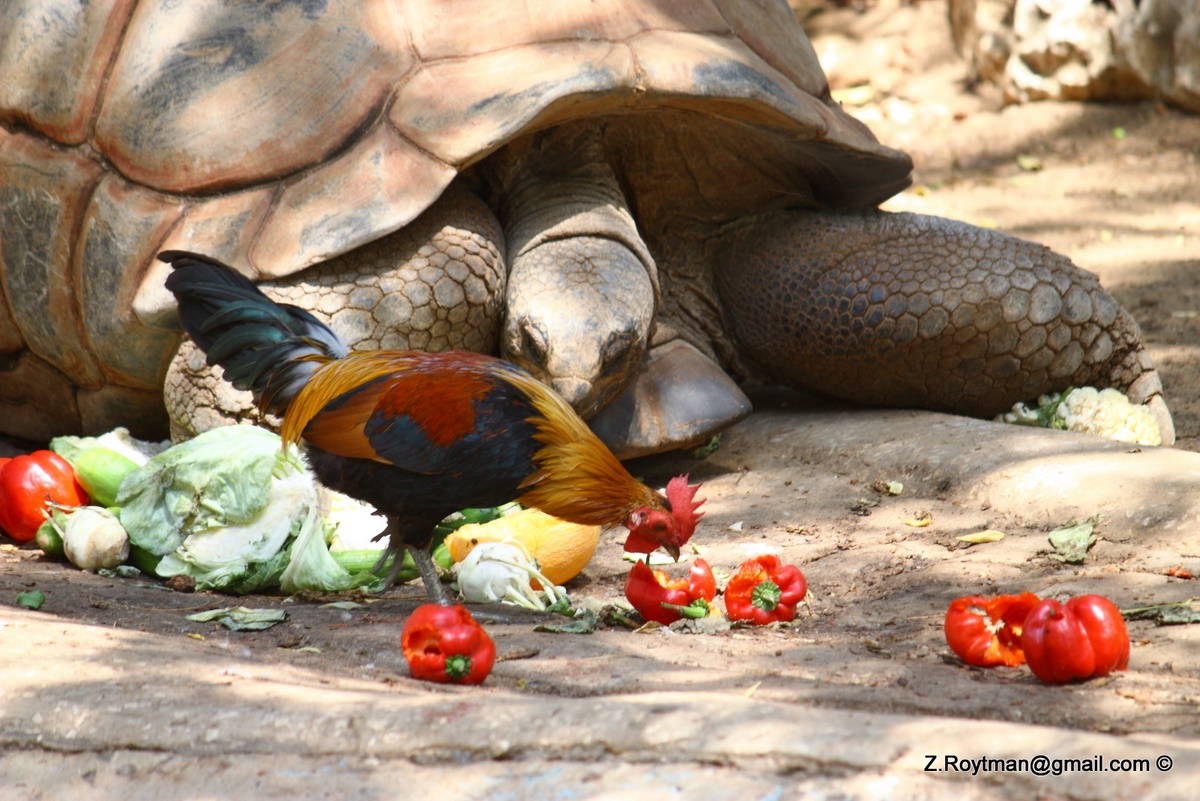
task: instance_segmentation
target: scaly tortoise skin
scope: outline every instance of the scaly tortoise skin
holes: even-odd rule
[[[1130,316],[1086,272],[1039,245],[947,220],[873,210],[910,181],[911,160],[884,145],[832,101],[815,53],[786,4],[737,0],[538,0],[516,3],[456,0],[454,25],[434,0],[226,2],[13,0],[0,11],[0,431],[31,439],[125,425],[148,437],[168,430],[162,385],[176,436],[250,413],[245,398],[230,391],[180,339],[159,250],[188,249],[229,263],[280,296],[324,316],[355,347],[498,350],[562,391],[623,456],[698,442],[750,410],[734,379],[753,376],[868,404],[918,406],[984,416],[1068,383],[1114,386],[1153,403],[1172,438],[1160,383]]]

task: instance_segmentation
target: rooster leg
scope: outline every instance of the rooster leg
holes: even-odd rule
[[[395,518],[389,515],[387,519],[388,523],[384,532],[377,536],[377,540],[386,538],[389,543],[388,551],[395,554],[393,565],[388,574],[385,587],[390,588],[394,585],[404,560],[404,548],[410,553],[422,579],[430,602],[447,605],[449,600],[442,586],[439,572],[428,548],[417,546],[404,541],[401,526]],[[382,559],[376,570],[382,567],[383,563]]]
[[[430,602],[442,605],[449,605],[450,601],[442,585],[440,576],[429,549],[409,544],[405,544],[414,560],[424,583],[428,598]]]

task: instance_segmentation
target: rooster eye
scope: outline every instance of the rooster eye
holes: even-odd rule
[[[664,521],[658,520],[653,523],[652,528],[656,531],[664,531],[667,527]]]

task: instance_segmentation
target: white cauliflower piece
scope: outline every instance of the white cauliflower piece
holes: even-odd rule
[[[516,604],[530,609],[543,610],[565,598],[566,591],[550,582],[537,568],[524,546],[515,542],[482,542],[475,546],[461,563],[455,565],[460,592],[468,603],[502,602]],[[532,588],[531,578],[538,581],[550,603],[543,600],[540,593]]]
[[[1015,404],[1011,411],[997,416],[996,421],[1091,433],[1119,441],[1154,446],[1161,445],[1162,439],[1157,422],[1147,405],[1133,405],[1124,394],[1114,389],[1098,390],[1092,387],[1067,389],[1066,394],[1052,393],[1041,396],[1036,407],[1021,403]]]

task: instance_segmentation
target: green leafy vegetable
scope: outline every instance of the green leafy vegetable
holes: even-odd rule
[[[303,590],[320,591],[341,591],[379,582],[380,577],[368,572],[353,575],[338,563],[331,555],[324,538],[324,528],[321,524],[315,507],[309,509],[307,518],[301,527],[292,546],[290,560],[279,579],[281,589],[289,595]]]
[[[163,452],[123,479],[118,497],[121,521],[129,533],[139,566],[149,566],[160,578],[186,574],[196,579],[198,589],[216,589],[241,594],[277,588],[288,568],[288,587],[338,591],[353,585],[350,574],[334,564],[332,570],[318,552],[325,549],[316,484],[294,449],[283,450],[278,435],[253,426],[231,426],[211,430]]]

